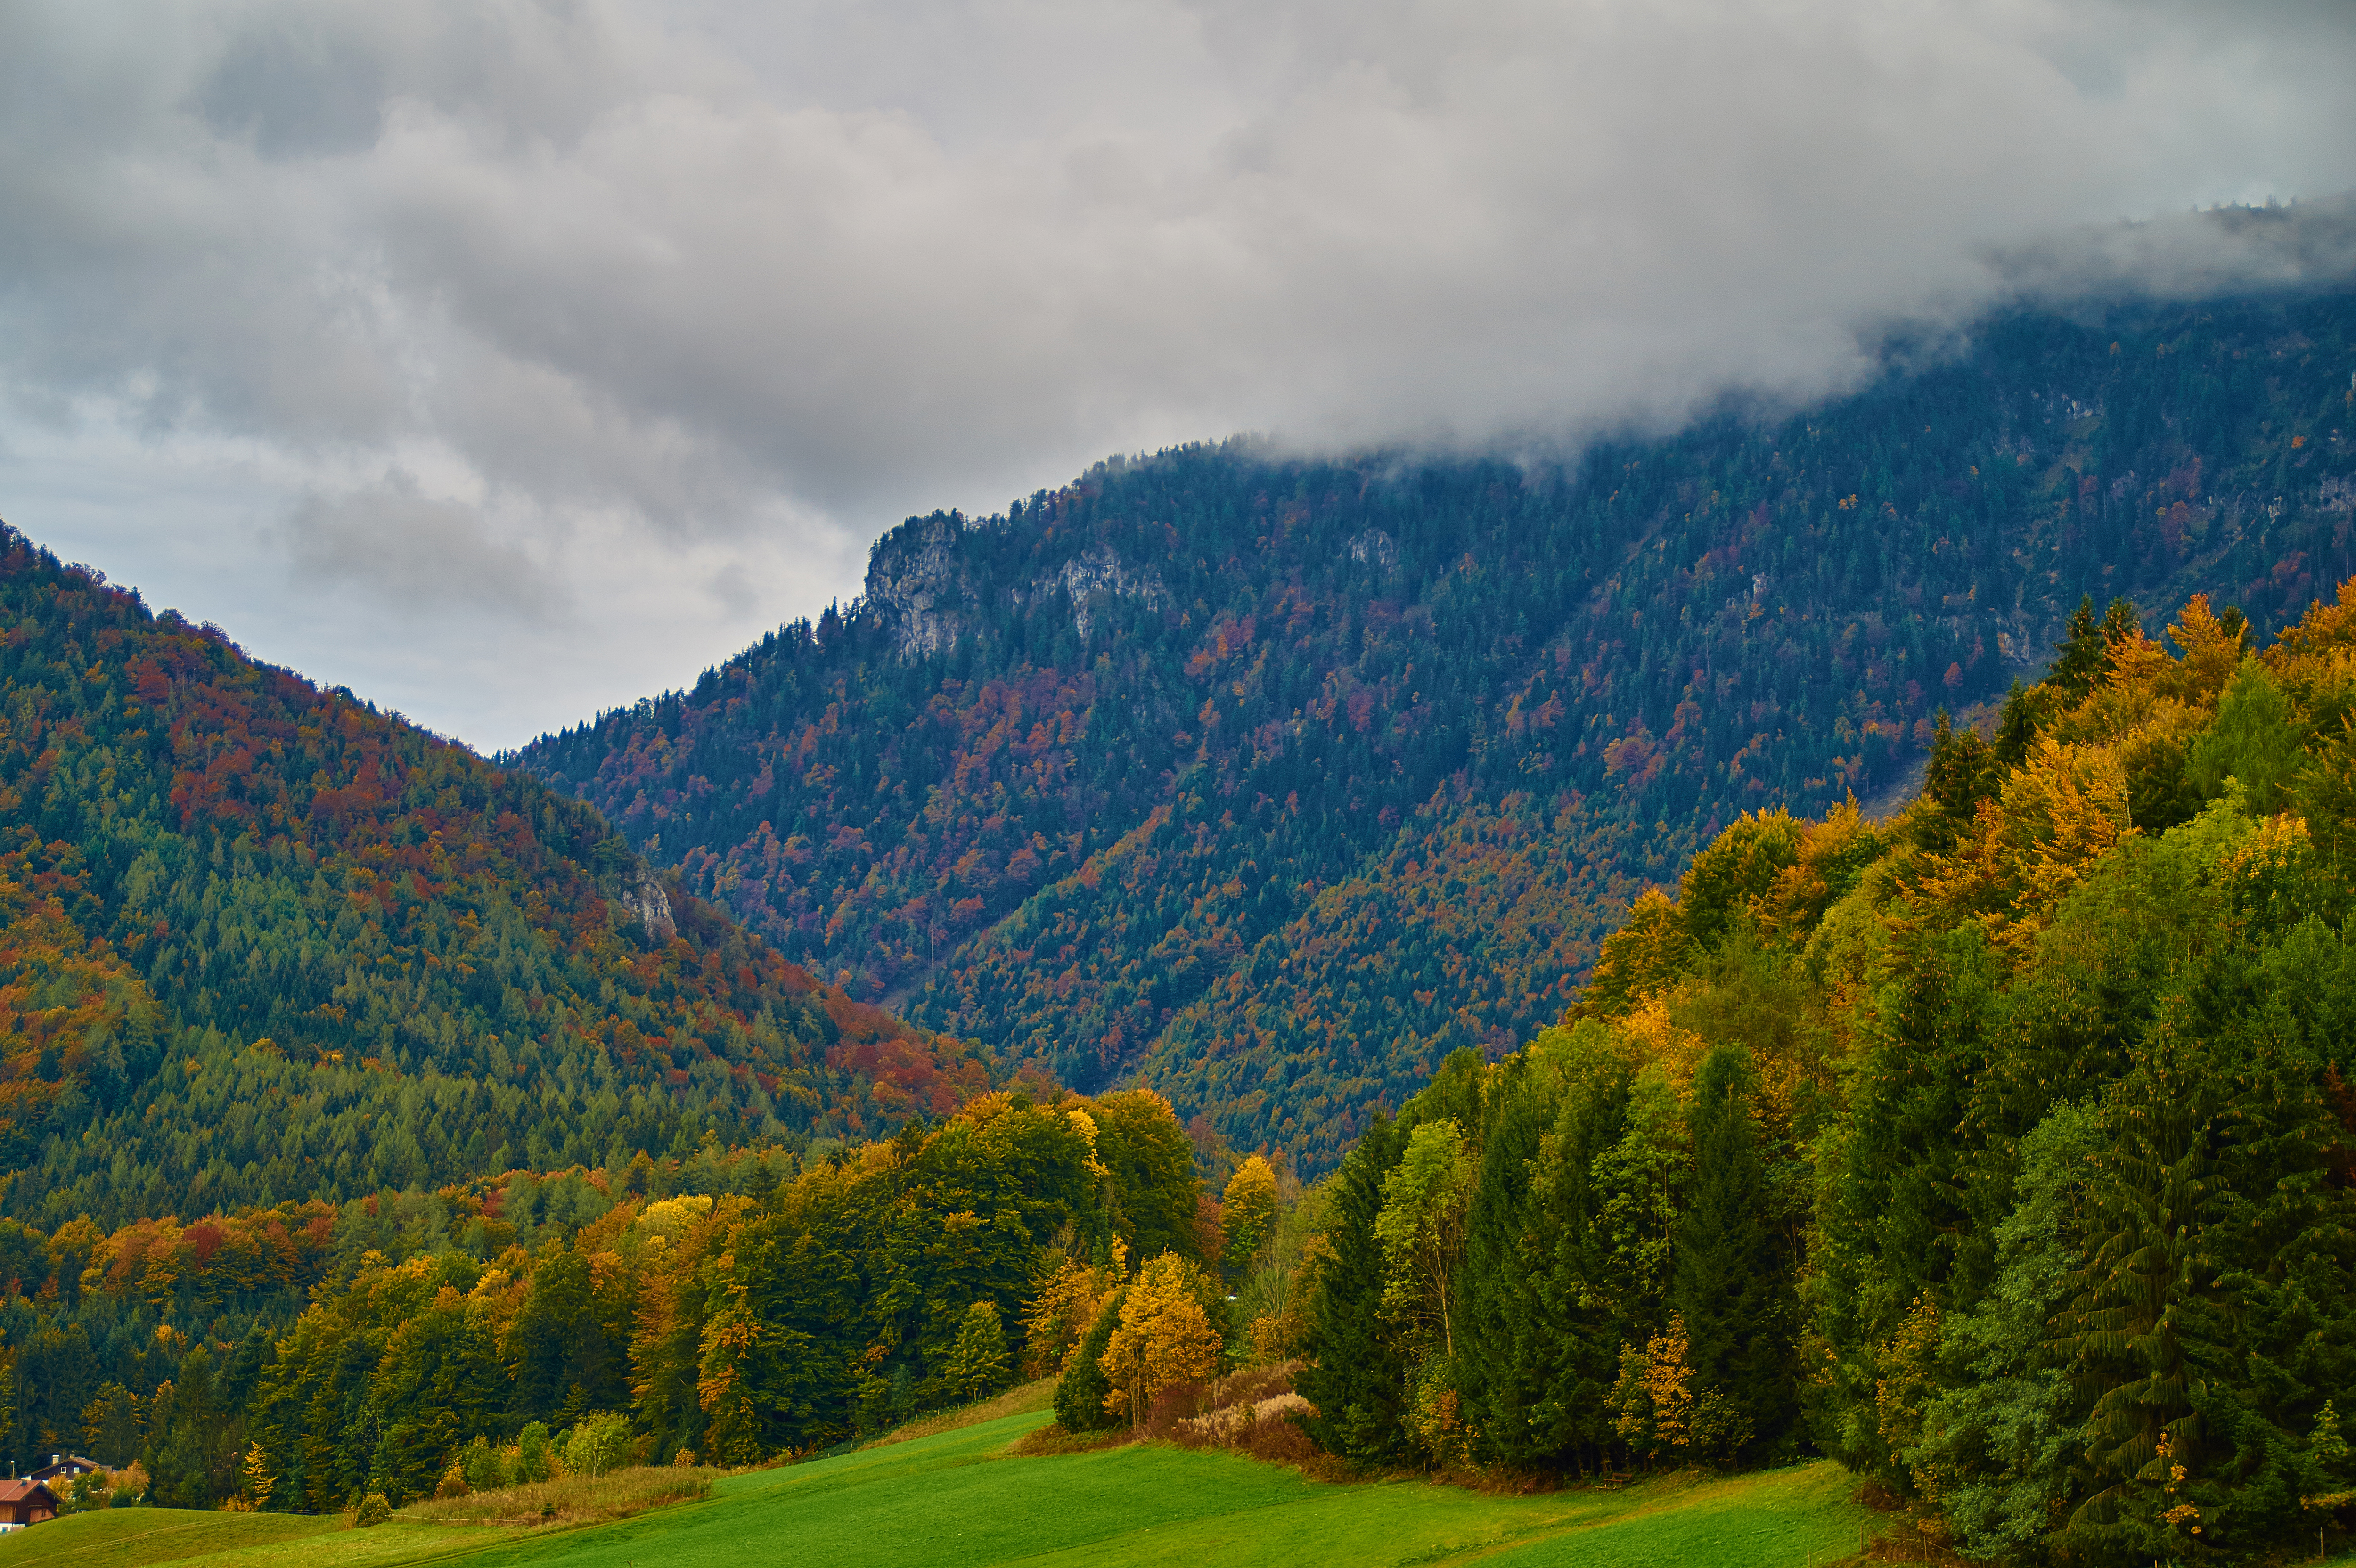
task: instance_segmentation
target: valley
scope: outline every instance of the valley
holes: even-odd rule
[[[1601,441],[1570,461],[1289,454],[1245,439],[1108,463],[991,518],[914,517],[877,543],[862,599],[784,628],[695,683],[492,759],[287,671],[10,531],[0,553],[0,1441],[19,1466],[80,1452],[102,1466],[0,1562],[705,1562],[761,1543],[842,1561],[1428,1562],[2255,1561],[2348,1541],[2356,1477],[2336,1397],[2356,1390],[2356,295],[2326,292],[1994,317],[1965,341],[1889,348],[1859,390],[1807,410],[1729,409],[1674,436]]]

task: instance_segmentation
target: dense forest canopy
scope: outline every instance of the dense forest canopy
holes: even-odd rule
[[[1640,897],[1559,1022],[1495,1062],[1464,1049],[1306,1193],[1253,1157],[1211,1198],[1194,1142],[1159,1094],[992,1092],[882,1142],[691,1156],[177,1221],[0,1227],[7,1437],[19,1455],[79,1445],[138,1470],[155,1500],[221,1502],[262,1475],[277,1509],[495,1483],[544,1463],[552,1430],[612,1431],[638,1455],[741,1462],[809,1452],[1057,1370],[1056,1417],[1071,1432],[1122,1424],[1164,1386],[1244,1362],[1292,1370],[1308,1433],[1344,1462],[1529,1478],[1834,1455],[1909,1508],[1931,1545],[2003,1563],[2258,1560],[2356,1521],[2356,1470],[2337,1408],[2356,1388],[2356,580],[2261,649],[2245,618],[2194,597],[2157,641],[2126,602],[2074,613],[2050,675],[1966,729],[1936,715],[1925,789],[1899,814],[1746,812],[1704,847],[1675,888]]]
[[[267,1475],[271,1508],[330,1512],[373,1491],[397,1504],[433,1494],[447,1477],[514,1467],[552,1433],[616,1422],[642,1457],[749,1464],[871,1435],[916,1412],[994,1392],[1025,1371],[1055,1371],[1076,1337],[1054,1281],[1119,1278],[1128,1261],[1199,1282],[1197,1308],[1225,1339],[1225,1230],[1169,1103],[1147,1092],[1037,1101],[1020,1091],[984,1093],[929,1126],[908,1121],[889,1141],[754,1152],[703,1147],[685,1157],[506,1177],[439,1189],[129,1224],[109,1232],[80,1218],[48,1232],[0,1220],[0,1445],[19,1464],[71,1449],[118,1469],[139,1465],[152,1502],[209,1508],[251,1494],[253,1473]],[[1238,1204],[1247,1254],[1275,1202],[1271,1182],[1261,1204]]]
[[[1902,800],[1931,741],[1936,710],[1970,711],[2038,668],[2083,592],[2164,613],[2206,590],[2269,633],[2356,566],[2349,397],[2356,363],[2356,294],[2006,316],[1957,347],[1892,344],[1886,373],[1854,396],[1791,416],[1730,412],[1671,439],[1604,442],[1572,463],[1291,458],[1246,441],[1109,464],[990,518],[914,518],[877,545],[859,603],[783,631],[678,692],[530,745],[517,762],[602,810],[635,845],[819,975],[1087,1088],[1136,1076],[1244,1149],[1270,1144],[1328,1168],[1379,1104],[1399,1105],[1457,1048],[1498,1054],[1554,1021],[1631,901],[1746,810]]]
[[[1924,792],[1894,818],[1869,822],[1847,803],[1811,821],[1776,809],[1741,816],[1697,856],[1676,892],[1640,899],[1565,1022],[1494,1065],[1462,1052],[1392,1121],[1377,1118],[1335,1176],[1313,1315],[1299,1334],[1321,1442],[1365,1460],[1590,1471],[1642,1463],[1751,1464],[1812,1450],[1833,1455],[1914,1508],[1933,1541],[1977,1562],[2128,1563],[2261,1558],[2343,1530],[2356,1494],[2338,1402],[2356,1400],[2356,581],[2258,653],[2246,621],[2196,596],[2158,642],[2122,600],[2103,618],[2083,604],[2046,681],[2014,694],[1982,732],[1938,724]]]
[[[657,880],[593,809],[365,704],[247,659],[217,628],[194,626],[5,532],[0,535],[0,1182],[5,1212],[49,1227],[86,1215],[102,1224],[286,1200],[345,1199],[571,1163],[626,1165],[634,1154],[881,1131],[915,1111],[938,1115],[990,1083],[990,1061],[822,986],[720,911]]]

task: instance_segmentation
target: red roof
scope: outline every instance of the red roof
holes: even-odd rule
[[[36,1495],[53,1505],[57,1499],[45,1483],[30,1477],[21,1477],[0,1483],[0,1504],[16,1503],[35,1500]]]

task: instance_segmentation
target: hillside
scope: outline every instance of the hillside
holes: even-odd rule
[[[1659,1462],[1753,1464],[1804,1451],[1830,1455],[1914,1509],[1933,1540],[1977,1563],[2302,1560],[2356,1524],[2356,1470],[2336,1402],[2356,1394],[2356,580],[2265,646],[2196,596],[2156,641],[2125,604],[2081,617],[2045,681],[2013,699],[1989,730],[1936,735],[1924,793],[1887,823],[1762,812],[1733,822],[1694,860],[1673,899],[1651,893],[1608,941],[1571,1020],[1495,1064],[1459,1056],[1392,1122],[1377,1118],[1336,1176],[1316,1297],[1298,1337],[1319,1440],[1362,1459],[1568,1467],[1627,1450]]]
[[[1885,373],[1851,398],[1796,414],[1737,410],[1669,440],[1605,442],[1573,463],[1293,458],[1243,441],[1109,464],[990,518],[916,517],[878,543],[858,603],[782,630],[694,685],[532,744],[513,761],[600,809],[649,859],[848,993],[1091,1087],[1119,1080],[1155,1085],[1238,1147],[1283,1147],[1313,1170],[1337,1160],[1376,1104],[1399,1105],[1453,1049],[1501,1051],[1556,1019],[1632,901],[1747,809],[1902,800],[1931,741],[1936,709],[1972,710],[2038,668],[2083,592],[2166,612],[2207,590],[2270,632],[2356,565],[2349,401],[2356,361],[2356,296],[2345,294],[2005,317],[1957,345],[1890,344]]]
[[[150,611],[93,570],[62,565],[13,532],[0,532],[0,1161],[6,1213],[52,1226],[83,1213],[102,1223],[294,1200],[338,1200],[570,1164],[628,1165],[637,1152],[692,1154],[702,1141],[780,1143],[884,1129],[913,1110],[939,1113],[989,1083],[989,1060],[824,987],[722,912],[657,880],[593,809],[353,699],[247,659],[221,631]]]

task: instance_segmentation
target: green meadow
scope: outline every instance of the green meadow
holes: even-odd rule
[[[1021,1561],[1029,1568],[1290,1564],[1387,1565],[1481,1560],[1498,1568],[1816,1568],[1856,1555],[1872,1524],[1849,1476],[1828,1462],[1728,1478],[1667,1477],[1613,1490],[1572,1489],[1533,1497],[1489,1496],[1416,1480],[1335,1485],[1233,1455],[1147,1445],[1042,1457],[1009,1456],[1006,1446],[1040,1424],[1032,1413],[816,1462],[725,1477],[710,1498],[599,1526],[537,1533],[398,1519],[370,1531],[346,1530],[339,1520],[134,1509],[71,1517],[0,1541],[0,1568],[127,1568],[165,1562],[283,1568],[359,1568],[458,1561],[475,1568],[562,1562],[570,1568],[733,1568],[747,1563],[814,1563],[835,1568],[980,1568]]]

